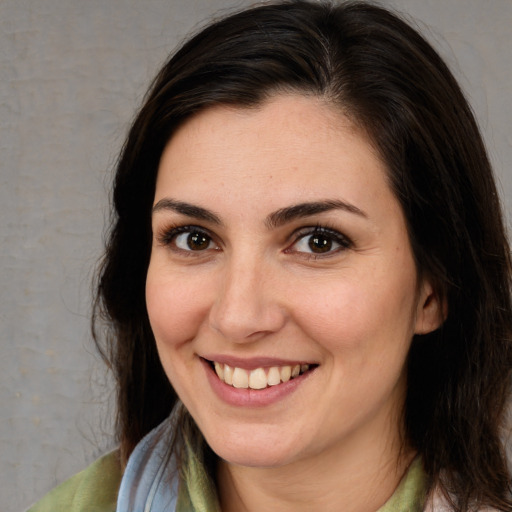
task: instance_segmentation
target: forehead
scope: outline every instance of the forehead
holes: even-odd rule
[[[385,189],[389,192],[386,168],[366,136],[341,110],[321,99],[292,94],[276,96],[256,108],[245,108],[218,106],[207,109],[188,119],[176,132],[166,147],[161,159],[158,175],[155,202],[165,194],[180,195],[180,199],[193,200],[195,195],[207,193],[209,199],[216,198],[222,203],[226,194],[242,194],[246,201],[263,192],[266,201],[273,199],[278,203],[290,200],[316,200],[321,196],[328,199],[334,194],[338,196],[350,195],[352,201],[358,201],[365,197],[365,202]]]

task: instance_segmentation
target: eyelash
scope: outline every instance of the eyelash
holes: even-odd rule
[[[344,235],[337,230],[326,226],[317,225],[313,227],[303,227],[293,233],[294,242],[284,251],[288,253],[293,252],[303,255],[305,258],[314,259],[326,258],[343,251],[349,249],[353,246],[353,242],[345,235]],[[339,246],[332,251],[330,246],[325,253],[319,253],[300,251],[294,251],[293,247],[303,240],[311,239],[315,236],[324,238],[328,241],[333,242]]]
[[[326,226],[317,225],[309,227],[303,227],[295,231],[291,236],[292,242],[284,251],[286,253],[296,253],[308,259],[313,259],[326,258],[344,250],[351,248],[353,244],[349,238],[335,229],[330,228]],[[157,236],[158,242],[164,246],[170,247],[175,251],[188,256],[195,256],[199,253],[206,251],[209,247],[195,251],[191,249],[189,250],[179,248],[175,244],[177,237],[182,234],[188,233],[189,235],[196,234],[204,236],[208,241],[209,244],[213,243],[217,246],[216,250],[218,250],[218,245],[215,241],[214,237],[205,229],[195,225],[184,225],[182,226],[172,226],[162,230]],[[316,235],[318,237],[323,237],[329,245],[325,253],[319,252],[319,253],[294,250],[294,246],[303,240],[310,239]],[[332,243],[339,245],[332,251]],[[311,244],[307,244],[311,249]]]
[[[189,235],[196,234],[204,236],[210,243],[215,241],[214,239],[208,231],[195,225],[185,225],[183,226],[172,226],[165,229],[160,233],[158,234],[157,239],[160,244],[167,247],[172,247],[173,250],[189,256],[193,256],[193,253],[202,252],[202,251],[185,250],[180,248],[175,245],[176,239],[180,234],[188,233]]]

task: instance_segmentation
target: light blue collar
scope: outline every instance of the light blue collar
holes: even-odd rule
[[[179,477],[174,458],[170,454],[171,441],[174,429],[172,416],[149,433],[139,442],[129,458],[128,463],[121,482],[118,497],[116,512],[176,512],[176,505],[178,494]]]

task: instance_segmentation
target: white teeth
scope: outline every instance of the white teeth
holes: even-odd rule
[[[259,369],[252,370],[249,375],[249,387],[252,389],[263,389],[267,387],[267,376],[263,368],[257,368]]]
[[[223,365],[217,362],[214,363],[215,370],[218,376],[221,380],[224,380],[224,370]]]
[[[232,383],[233,387],[238,388],[248,388],[249,386],[249,380],[247,371],[243,369],[236,367],[235,367],[233,372]]]
[[[309,370],[310,364],[302,364],[269,367],[267,371],[262,367],[254,369],[250,371],[237,367],[231,367],[227,364],[214,362],[215,371],[220,380],[231,386],[241,389],[248,389],[260,390],[270,386],[275,386],[287,382],[292,379]]]
[[[224,367],[224,382],[229,385],[233,385],[233,370],[229,365],[225,364]]]
[[[273,386],[277,385],[281,383],[281,378],[280,371],[278,367],[271,367],[269,370],[267,377],[267,381],[269,386]]]
[[[291,376],[291,366],[283,366],[281,369],[281,378],[282,382],[286,382],[290,380]]]

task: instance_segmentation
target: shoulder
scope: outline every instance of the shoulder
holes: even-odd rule
[[[113,512],[116,510],[117,495],[122,476],[122,471],[117,450],[113,451],[97,460],[87,468],[69,479],[55,488],[29,509],[28,512]]]

